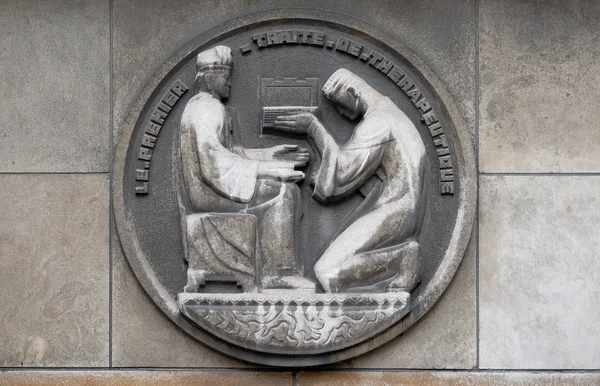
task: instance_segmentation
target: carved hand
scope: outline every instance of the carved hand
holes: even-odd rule
[[[270,158],[273,160],[277,160],[288,161],[293,163],[295,167],[303,167],[307,165],[310,157],[307,149],[301,148],[297,145],[277,145],[267,150],[270,152]]]
[[[318,122],[318,120],[313,114],[306,112],[302,112],[296,114],[290,115],[286,115],[278,116],[274,122],[274,128],[283,131],[296,134],[307,134],[308,130],[313,122]]]
[[[292,162],[295,167],[303,167],[307,165],[310,157],[308,150],[304,148],[301,148],[297,145],[292,145],[286,144],[284,145],[279,145],[269,148],[253,149],[241,148],[236,152],[239,154],[243,154],[250,159],[262,161],[285,161]]]
[[[303,172],[294,170],[295,165],[293,162],[281,161],[264,161],[259,164],[258,175],[259,177],[270,178],[286,182],[296,182],[302,180],[305,176]]]

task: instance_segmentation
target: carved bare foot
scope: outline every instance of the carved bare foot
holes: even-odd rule
[[[303,277],[299,276],[268,276],[263,279],[263,292],[275,292],[282,289],[292,289],[296,291],[308,292],[313,293],[316,291],[316,284],[313,282]]]
[[[401,272],[388,284],[387,289],[388,292],[406,292],[410,293],[421,281],[421,269],[420,248],[418,243],[414,241],[409,242],[408,247],[402,257]]]

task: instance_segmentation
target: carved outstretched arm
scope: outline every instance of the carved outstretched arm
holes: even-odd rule
[[[258,162],[249,160],[230,151],[223,138],[219,134],[224,131],[224,123],[227,119],[224,107],[218,100],[201,93],[189,100],[182,114],[181,123],[181,129],[191,132],[191,139],[196,152],[189,154],[182,154],[182,157],[188,157],[191,162],[196,162],[200,170],[200,176],[204,182],[211,187],[214,192],[224,197],[237,202],[246,203],[250,201],[254,194],[258,170]]]
[[[249,148],[235,147],[234,151],[238,154],[251,160],[264,161],[285,161],[292,162],[295,167],[302,167],[306,166],[309,160],[309,153],[307,149],[299,148],[299,145],[278,145],[270,148],[261,148],[253,149]]]
[[[203,180],[215,191],[219,194],[232,200],[239,202],[247,203],[253,198],[259,166],[259,162],[255,161],[251,161],[241,156],[230,151],[217,141],[204,138],[204,140],[198,140],[197,145],[201,172]]]
[[[274,128],[286,132],[297,134],[307,134],[321,158],[321,162],[314,180],[315,189],[312,196],[321,201],[326,202],[346,196],[361,187],[375,172],[379,167],[389,141],[390,135],[388,125],[380,120],[369,123],[365,120],[357,125],[350,140],[343,146],[339,146],[322,124],[313,114],[306,112],[296,114],[280,116],[274,121]]]
[[[315,189],[313,195],[318,199],[325,202],[341,198],[360,188],[376,171],[379,167],[388,142],[388,135],[384,130],[366,135],[362,135],[370,128],[365,128],[362,123],[358,125],[351,139],[343,146],[339,146],[320,122],[314,121],[308,131],[309,136],[321,156],[322,161],[315,179]]]
[[[270,152],[266,149],[254,149],[239,147],[237,147],[236,150],[237,153],[244,156],[249,159],[256,160],[262,160],[260,161],[270,160]]]

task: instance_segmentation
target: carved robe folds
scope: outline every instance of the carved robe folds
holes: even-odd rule
[[[200,287],[209,292],[211,285],[219,285],[218,291],[237,291],[252,292],[261,287],[268,287],[277,283],[279,277],[297,274],[295,259],[295,243],[293,230],[296,216],[296,208],[299,192],[296,184],[257,179],[258,162],[232,152],[231,121],[225,107],[219,100],[207,93],[200,92],[188,102],[182,115],[180,129],[180,159],[181,163],[180,204],[182,231],[188,264],[188,281],[184,292],[198,292]]]
[[[415,236],[419,230],[424,204],[424,173],[427,162],[424,145],[416,128],[407,116],[388,98],[381,95],[369,107],[362,120],[356,127],[350,140],[341,148],[321,129],[311,128],[309,135],[322,147],[322,161],[314,181],[314,197],[323,202],[338,199],[363,187],[376,185],[377,189],[372,189],[367,201],[374,200],[374,205],[369,211],[357,219],[335,238],[315,266],[315,272],[321,284],[327,292],[342,292],[350,289],[367,288],[384,284],[391,290],[412,291],[420,280],[421,260],[420,248]]]

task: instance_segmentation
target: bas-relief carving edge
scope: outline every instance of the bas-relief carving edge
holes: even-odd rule
[[[466,244],[474,212],[464,207],[465,199],[471,204],[474,196],[473,181],[470,175],[473,169],[473,158],[468,148],[464,148],[467,144],[461,118],[443,86],[427,66],[403,46],[389,39],[372,28],[351,19],[343,19],[334,14],[314,14],[307,10],[300,10],[293,17],[304,17],[308,19],[319,20],[323,18],[342,25],[347,25],[370,34],[385,42],[398,51],[421,69],[429,81],[440,91],[440,95],[447,107],[455,124],[460,127],[455,138],[460,141],[457,145],[461,152],[460,157],[465,163],[459,172],[459,179],[461,179],[461,207],[457,224],[463,228],[455,230],[455,235],[461,240],[453,240],[445,260],[450,259],[460,261],[460,256]],[[159,282],[154,279],[150,267],[145,263],[141,265],[131,260],[138,253],[144,254],[133,247],[126,239],[130,233],[135,235],[135,230],[125,224],[121,209],[124,203],[121,197],[123,187],[115,183],[115,213],[120,236],[124,245],[125,251],[137,275],[146,289],[160,306],[167,311],[172,307],[165,308],[164,301],[170,303]],[[266,354],[261,356],[225,345],[207,335],[192,328],[175,313],[168,312],[170,317],[191,334],[220,350],[251,361],[267,364],[283,364],[284,360],[279,357],[270,357]],[[294,361],[294,365],[308,365],[328,362],[361,353],[374,347],[366,343],[338,353],[333,357],[320,355],[298,358]],[[435,275],[434,286],[429,292],[429,296],[438,296],[452,276],[458,263],[448,261],[439,268],[443,271]],[[385,341],[402,331],[420,317],[433,302],[428,300],[426,307],[408,319],[408,324],[403,322],[379,335],[378,341]],[[284,19],[289,16],[283,11],[271,11],[260,13],[245,19],[244,23],[253,23],[259,21]],[[237,22],[223,23],[223,25],[191,42],[185,47],[197,47],[211,34],[238,28]],[[174,62],[157,71],[142,93],[148,95],[154,86],[170,69]],[[123,175],[122,166],[125,162],[123,146],[124,139],[119,146],[121,156],[117,151],[115,165],[115,175],[118,179]],[[134,128],[132,119],[128,119],[123,131],[125,139]],[[176,61],[180,60],[179,54],[174,56]],[[142,105],[133,109],[140,111]],[[181,50],[189,52],[189,48],[184,48]],[[157,288],[151,290],[149,285]]]

